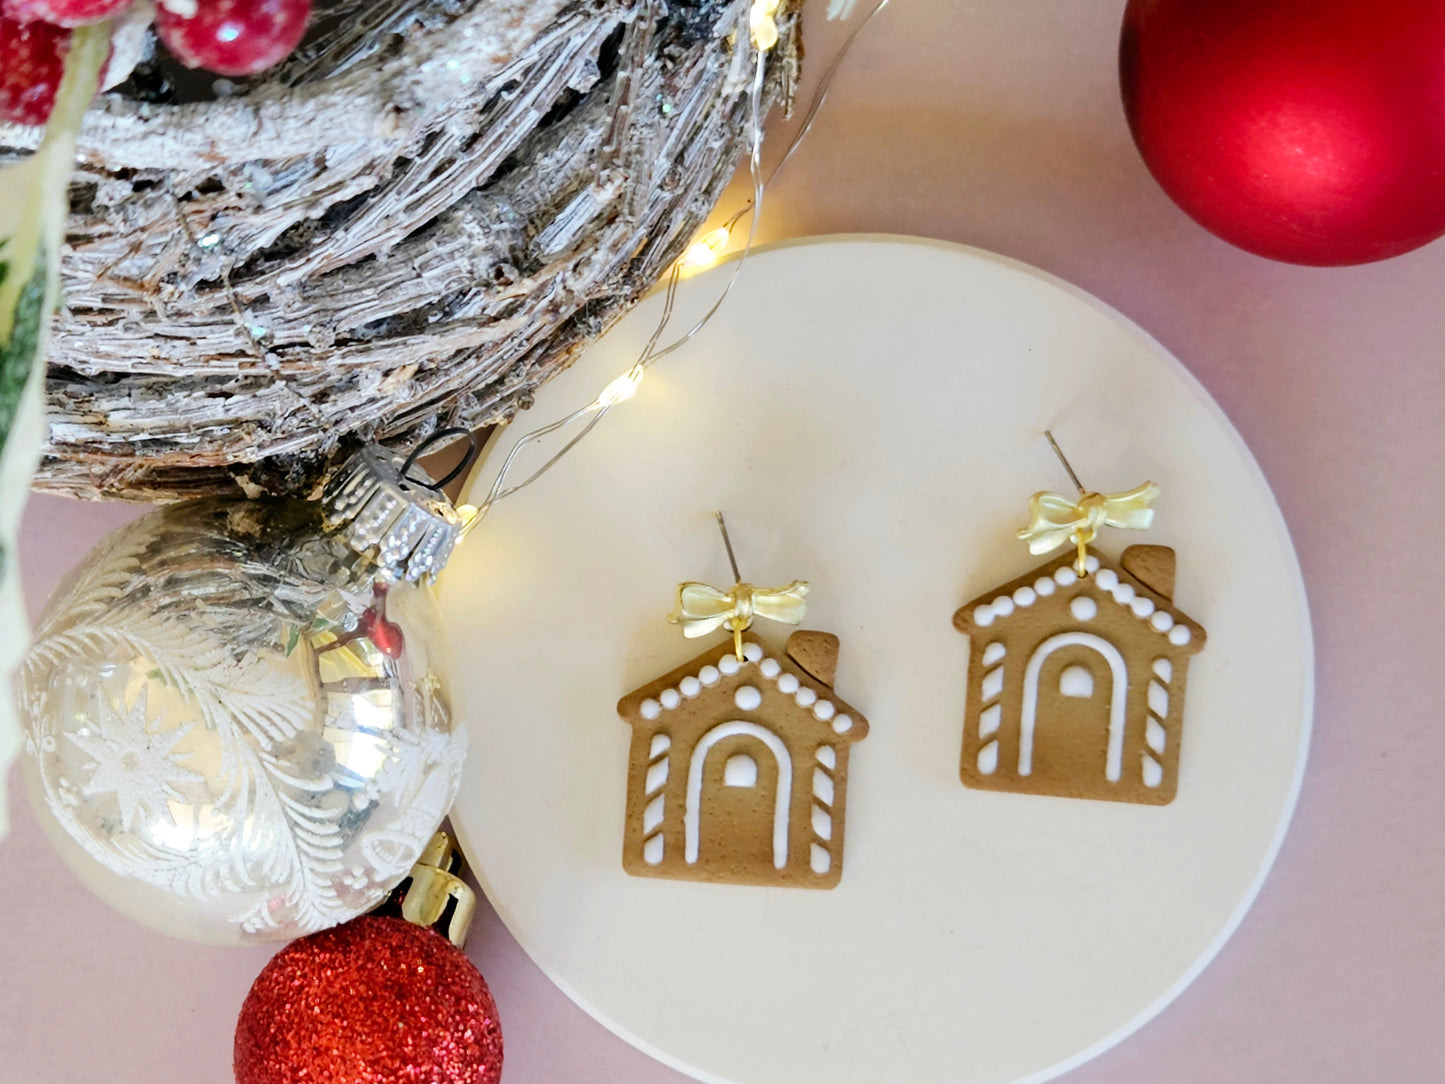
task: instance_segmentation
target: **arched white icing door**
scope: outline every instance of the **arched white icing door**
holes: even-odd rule
[[[1109,641],[1090,632],[1070,631],[1050,637],[1037,647],[1026,663],[1019,740],[1018,775],[1027,776],[1034,772],[1036,759],[1064,766],[1063,770],[1092,773],[1099,770],[1110,784],[1121,779],[1128,685],[1127,663],[1120,651]],[[1040,759],[1034,754],[1039,743],[1049,744]]]
[[[755,722],[735,721],[719,724],[700,738],[691,755],[688,771],[684,823],[684,855],[688,864],[712,864],[762,873],[783,869],[788,863],[789,810],[793,775],[788,749],[776,734]]]

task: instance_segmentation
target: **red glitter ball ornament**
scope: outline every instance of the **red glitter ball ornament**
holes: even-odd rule
[[[1156,180],[1182,209],[1218,236],[1251,252],[1282,261],[1315,265],[1357,264],[1402,254],[1445,234],[1445,5],[1436,0],[1130,0],[1124,20],[1120,54],[1122,96],[1134,139]]]
[[[435,931],[397,918],[369,915],[293,942],[275,956],[257,978],[241,1010],[233,1049],[236,1084],[499,1084],[504,1044],[496,1006],[480,973],[460,950]]]

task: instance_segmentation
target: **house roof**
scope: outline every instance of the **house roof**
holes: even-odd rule
[[[1075,554],[1072,548],[1013,581],[980,595],[954,613],[954,626],[970,636],[994,626],[1007,624],[1010,618],[1036,604],[1040,599],[1058,595],[1074,596],[1086,591],[1092,597],[1122,607],[1180,654],[1194,654],[1203,648],[1206,637],[1205,629],[1173,604],[1171,600],[1147,586],[1114,561],[1091,550],[1085,563],[1090,574],[1081,581],[1074,569]]]
[[[651,725],[682,704],[725,696],[745,713],[758,708],[758,703],[749,707],[738,696],[746,686],[767,683],[790,700],[793,711],[819,725],[828,725],[839,739],[856,743],[868,734],[867,718],[838,697],[832,688],[815,678],[785,654],[770,655],[762,645],[752,640],[744,644],[744,658],[739,661],[729,649],[730,638],[672,672],[624,696],[618,703],[618,713],[632,725]]]

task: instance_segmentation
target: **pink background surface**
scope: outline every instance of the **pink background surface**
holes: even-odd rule
[[[1149,329],[1201,379],[1244,435],[1276,491],[1299,551],[1315,618],[1318,682],[1316,729],[1300,806],[1273,874],[1239,932],[1193,987],[1137,1035],[1064,1079],[1070,1084],[1439,1081],[1445,1069],[1445,794],[1439,682],[1445,650],[1435,569],[1445,528],[1445,372],[1443,368],[1445,241],[1376,267],[1321,271],[1273,264],[1233,250],[1190,223],[1153,184],[1130,142],[1116,93],[1115,54],[1122,0],[898,1],[873,24],[848,60],[813,134],[770,191],[762,238],[854,231],[918,234],[974,244],[1038,265],[1087,289]],[[14,828],[0,849],[9,891],[0,896],[0,1078],[36,1084],[211,1084],[228,1080],[235,1013],[268,951],[194,948],[131,925],[88,895],[50,852],[18,791],[11,798]],[[507,1084],[578,1081],[659,1084],[684,1080],[613,1037],[553,988],[483,905],[469,948],[501,1004],[507,1042]],[[36,498],[28,508],[22,556],[32,613],[65,570],[134,509]],[[809,87],[841,36],[811,0]],[[720,207],[728,214],[746,197],[736,185]],[[778,155],[786,125],[775,123],[769,147]]]

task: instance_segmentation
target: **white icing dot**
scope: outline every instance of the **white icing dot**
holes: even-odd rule
[[[673,709],[677,707],[680,702],[681,697],[677,689],[670,688],[663,691],[660,695],[660,699],[663,706],[668,709]]]
[[[1047,576],[1044,576],[1035,581],[1034,588],[1037,594],[1043,597],[1047,597],[1053,594],[1056,588],[1055,581]]]
[[[845,714],[839,714],[834,719],[832,725],[835,732],[841,734],[846,732],[851,729],[852,723],[851,717]]]
[[[1106,568],[1099,571],[1096,577],[1096,582],[1099,587],[1106,591],[1111,591],[1118,583],[1118,577],[1114,570]]]
[[[1143,618],[1147,617],[1154,612],[1155,606],[1153,600],[1145,596],[1140,595],[1135,597],[1130,604],[1130,608],[1136,616]]]
[[[763,658],[764,654],[763,648],[758,643],[748,643],[744,645],[744,656],[747,661],[753,662],[757,662]]]
[[[1037,596],[1033,588],[1026,586],[1018,588],[1014,593],[1013,599],[1018,606],[1025,607],[1032,605],[1036,600]]]
[[[1113,596],[1116,602],[1122,605],[1127,605],[1135,598],[1135,590],[1133,586],[1127,583],[1119,582],[1113,590]]]
[[[692,698],[698,696],[701,690],[701,683],[698,677],[688,676],[682,679],[680,683],[680,689],[683,695]]]
[[[788,673],[784,673],[779,677],[777,682],[779,690],[785,694],[790,695],[795,694],[800,686],[799,680],[795,675]]]
[[[700,672],[699,677],[702,683],[707,686],[711,686],[717,683],[720,677],[719,669],[711,665],[707,665],[702,668]]]
[[[762,696],[759,690],[752,686],[744,685],[737,689],[735,695],[735,702],[738,708],[747,711],[755,710],[761,705]]]
[[[1055,581],[1061,586],[1067,587],[1072,585],[1077,581],[1078,577],[1072,565],[1065,565],[1059,567],[1054,574]]]
[[[817,699],[817,693],[812,689],[808,687],[800,687],[795,695],[795,700],[798,705],[804,707],[810,707]]]
[[[995,612],[998,616],[1007,617],[1013,613],[1015,606],[1013,599],[1007,596],[1001,596],[993,601],[992,605]]]
[[[639,711],[642,717],[646,720],[655,720],[660,716],[662,709],[657,700],[649,698],[643,701],[639,707]]]
[[[1100,564],[1098,557],[1091,554],[1087,556],[1085,566],[1088,573],[1094,573],[1098,571]]]
[[[1168,637],[1171,643],[1177,646],[1182,646],[1188,644],[1191,638],[1191,631],[1187,626],[1180,624],[1176,624],[1170,631]]]
[[[1150,621],[1151,625],[1157,630],[1163,632],[1167,631],[1173,626],[1173,618],[1167,611],[1159,610],[1152,615]]]
[[[973,615],[973,619],[975,624],[981,627],[986,627],[992,624],[995,618],[993,608],[986,603],[975,608]]]
[[[780,664],[776,659],[768,658],[763,661],[760,665],[760,671],[767,679],[773,679],[777,677],[781,670]]]
[[[825,721],[833,717],[836,711],[835,707],[830,701],[824,700],[819,700],[813,707],[813,714],[820,720]]]
[[[740,666],[738,659],[733,655],[729,653],[720,659],[718,666],[722,674],[731,676],[739,672]]]
[[[1080,595],[1072,600],[1070,604],[1070,611],[1077,620],[1084,621],[1092,619],[1097,614],[1097,605],[1093,599],[1084,595]]]

